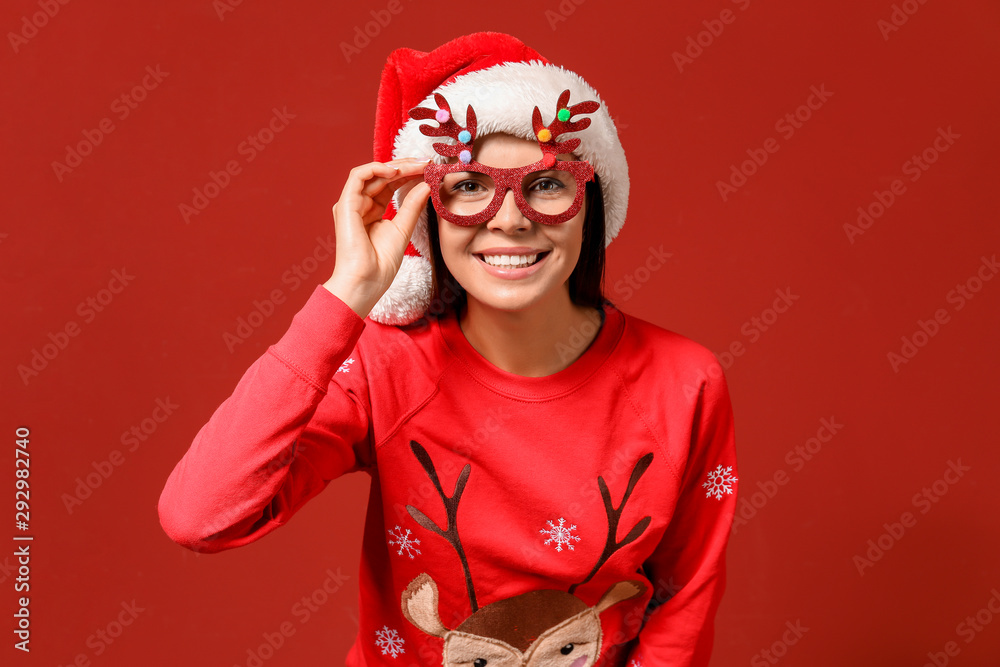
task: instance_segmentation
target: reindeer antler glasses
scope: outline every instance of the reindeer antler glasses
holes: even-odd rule
[[[594,168],[589,162],[559,160],[557,155],[572,152],[582,141],[577,137],[561,143],[556,140],[559,135],[582,130],[590,125],[591,119],[570,120],[575,114],[592,113],[601,106],[595,101],[587,101],[568,106],[570,92],[567,88],[558,98],[556,116],[548,126],[543,125],[538,107],[534,108],[532,119],[534,133],[543,154],[542,159],[530,165],[506,169],[487,166],[472,159],[472,146],[476,138],[477,122],[475,112],[471,105],[467,107],[465,128],[461,127],[453,118],[449,104],[442,94],[434,93],[439,110],[415,106],[408,114],[416,120],[432,119],[438,122],[437,128],[422,124],[419,129],[425,136],[453,137],[458,143],[432,145],[439,155],[458,158],[459,162],[447,164],[429,164],[424,171],[424,179],[430,187],[431,199],[438,214],[449,222],[465,226],[480,224],[494,217],[500,208],[508,190],[513,192],[516,205],[525,217],[544,224],[553,225],[563,223],[576,215],[582,206],[586,183],[594,179]]]

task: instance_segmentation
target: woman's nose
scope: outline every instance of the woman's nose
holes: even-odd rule
[[[487,226],[490,229],[501,229],[507,233],[529,229],[532,224],[530,220],[525,217],[517,206],[514,195],[513,190],[508,190],[505,194],[501,206],[494,217],[490,220]]]

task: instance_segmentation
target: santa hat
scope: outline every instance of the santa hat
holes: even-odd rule
[[[435,163],[447,163],[447,158],[434,151],[433,144],[442,142],[442,137],[427,136],[420,132],[422,122],[409,117],[408,112],[416,106],[437,109],[434,93],[443,94],[454,113],[464,117],[468,105],[474,108],[478,123],[477,136],[501,132],[536,141],[531,114],[537,106],[548,124],[560,93],[570,90],[570,104],[591,100],[601,104],[586,129],[563,136],[581,138],[581,145],[572,152],[592,165],[600,179],[605,211],[605,247],[616,237],[624,224],[629,192],[628,167],[616,128],[598,93],[577,74],[551,63],[514,37],[498,32],[480,32],[457,38],[428,53],[404,47],[391,52],[382,73],[377,102],[374,142],[374,160],[384,162],[403,157],[431,158]],[[374,321],[392,325],[408,324],[425,315],[433,293],[430,244],[427,229],[427,212],[423,208],[399,269],[392,283],[368,316]],[[391,220],[402,203],[398,191],[383,216]]]

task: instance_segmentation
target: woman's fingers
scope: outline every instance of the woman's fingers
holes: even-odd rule
[[[352,169],[343,190],[338,204],[342,215],[352,216],[352,213],[366,226],[381,219],[396,190],[409,182],[421,177],[428,160],[419,161],[410,159],[406,159],[387,163],[369,163]]]
[[[416,175],[422,175],[424,167],[428,164],[429,160],[417,160],[409,158],[387,162],[383,165],[393,170],[389,173],[380,175],[367,181],[363,189],[364,194],[374,198],[388,186],[394,192],[400,185]]]
[[[425,182],[421,181],[414,186],[404,197],[399,210],[392,221],[394,225],[408,242],[412,235],[418,219],[426,204],[427,199],[430,195],[430,188]]]

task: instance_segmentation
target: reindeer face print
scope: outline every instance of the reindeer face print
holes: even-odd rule
[[[445,639],[444,666],[449,667],[590,667],[595,663],[601,645],[601,628],[597,613],[593,608],[589,608],[545,632],[523,652],[515,647],[499,643],[495,640],[459,632],[450,633]]]
[[[613,585],[594,607],[587,607],[578,597],[562,591],[550,590],[533,591],[495,602],[480,609],[454,630],[445,629],[438,614],[438,589],[432,578],[422,573],[409,585],[402,599],[403,613],[410,622],[428,634],[444,639],[443,667],[592,667],[601,651],[602,632],[599,614],[615,603],[641,595],[647,589],[644,583],[627,581]],[[551,618],[565,617],[553,624]]]
[[[462,566],[473,613],[455,629],[446,628],[440,620],[438,586],[427,573],[420,574],[408,585],[401,598],[402,614],[423,633],[444,639],[443,667],[593,667],[600,653],[602,640],[600,614],[616,603],[641,596],[649,588],[641,581],[621,581],[611,586],[593,608],[571,593],[577,586],[590,580],[614,552],[638,538],[652,520],[649,516],[642,518],[619,542],[618,525],[627,500],[652,460],[652,453],[644,455],[635,465],[621,502],[616,508],[604,478],[598,476],[598,484],[608,517],[609,528],[604,549],[590,573],[578,584],[571,586],[568,592],[559,590],[536,590],[494,602],[482,608],[478,606],[468,561],[458,533],[457,508],[471,473],[471,466],[467,464],[460,473],[451,496],[446,494],[428,453],[418,442],[411,440],[411,449],[439,493],[447,513],[447,525],[443,529],[418,508],[407,506],[408,513],[423,527],[441,536],[454,546]]]

